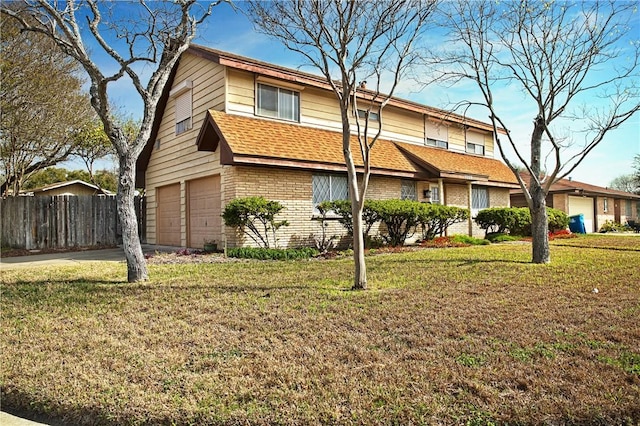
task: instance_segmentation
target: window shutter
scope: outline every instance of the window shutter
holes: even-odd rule
[[[187,91],[181,94],[176,98],[175,103],[175,118],[177,124],[187,119],[191,118],[192,112],[192,101],[191,90],[187,90]]]
[[[467,131],[467,142],[471,142],[471,143],[484,146],[485,144],[484,139],[484,135],[480,133],[471,131]]]
[[[437,123],[432,121],[426,120],[426,130],[427,138],[448,142],[448,128],[445,124],[441,123]]]

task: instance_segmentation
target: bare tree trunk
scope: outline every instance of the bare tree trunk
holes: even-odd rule
[[[531,199],[529,207],[531,216],[532,246],[532,263],[550,263],[550,255],[548,235],[548,220],[546,206],[546,197],[547,193],[542,186],[539,179],[540,177],[542,164],[541,155],[542,137],[545,130],[545,122],[541,113],[534,121],[534,128],[531,140],[531,170],[533,175],[530,181],[530,191]]]
[[[550,254],[548,234],[548,221],[546,205],[545,192],[538,184],[536,187],[531,189],[531,206],[530,206],[532,234],[532,262],[541,264],[544,263],[550,263]]]
[[[365,257],[365,247],[364,242],[362,214],[363,210],[363,200],[359,200],[355,203],[352,196],[353,237],[354,263],[354,279],[353,290],[363,290],[367,289],[367,279]],[[357,180],[357,177],[353,177]]]
[[[127,275],[128,282],[144,281],[148,280],[148,273],[139,237],[138,228],[138,222],[135,207],[135,171],[136,157],[128,153],[119,156],[120,160],[119,180],[117,198],[117,208],[123,234],[123,247],[127,263],[128,274]]]

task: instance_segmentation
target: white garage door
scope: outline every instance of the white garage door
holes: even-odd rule
[[[575,197],[569,196],[568,198],[569,216],[580,214],[584,215],[585,228],[587,233],[594,232],[594,199],[590,197]]]
[[[221,219],[221,206],[220,175],[217,175],[189,181],[187,185],[188,209],[188,246],[194,248],[202,248],[205,241],[215,240],[220,246],[222,220]]]

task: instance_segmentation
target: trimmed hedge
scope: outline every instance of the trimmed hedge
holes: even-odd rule
[[[427,204],[421,203],[418,220],[422,228],[423,240],[430,240],[444,233],[448,227],[456,223],[462,222],[468,219],[470,213],[468,209],[458,207],[435,204]]]
[[[410,200],[391,199],[389,200],[371,200],[369,203],[369,208],[378,214],[379,220],[386,226],[386,232],[380,234],[384,241],[391,246],[400,246],[404,244],[407,238],[411,237],[415,232],[416,228],[419,223],[419,219],[422,203]]]
[[[240,230],[261,247],[268,248],[277,245],[276,231],[283,226],[288,226],[287,220],[276,221],[274,217],[286,207],[276,201],[267,200],[263,197],[248,197],[234,199],[226,205],[222,215],[225,225]]]
[[[474,219],[481,229],[485,229],[485,234],[503,234],[507,232],[512,235],[531,236],[531,217],[529,209],[525,207],[519,208],[513,207],[511,208],[492,208],[481,210]],[[547,208],[548,222],[548,227],[550,232],[556,232],[567,228],[569,223],[569,218],[567,214],[557,209]]]
[[[403,245],[407,238],[411,237],[421,225],[424,239],[432,239],[446,230],[449,226],[468,219],[469,215],[468,209],[434,204],[427,204],[410,200],[388,199],[386,200],[365,200],[363,212],[364,233],[367,237],[371,229],[377,222],[382,222],[385,226],[381,231],[380,236],[385,243],[394,246]],[[337,201],[321,203],[318,207],[320,211],[332,211],[338,216],[338,220],[352,236],[353,232],[353,226],[350,200],[339,200]]]
[[[288,260],[305,259],[317,256],[320,252],[313,248],[300,248],[278,249],[247,247],[240,247],[227,249],[227,257],[250,259],[267,260]]]

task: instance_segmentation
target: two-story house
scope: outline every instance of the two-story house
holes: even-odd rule
[[[137,185],[147,190],[147,239],[149,243],[198,248],[208,239],[231,247],[251,243],[222,224],[221,211],[231,199],[249,196],[260,196],[281,202],[286,208],[280,215],[291,224],[280,231],[280,246],[309,245],[320,232],[315,206],[323,200],[348,199],[346,171],[342,151],[341,118],[337,100],[322,77],[199,46],[193,44],[183,55],[174,70],[160,105],[151,140],[138,161]],[[494,157],[494,140],[492,128],[489,124],[395,97],[382,111],[382,135],[371,153],[372,174],[367,197],[372,199],[405,198],[468,208],[473,211],[492,206],[509,206],[509,190],[517,187],[516,179],[508,168]],[[448,232],[483,235],[470,220],[453,226]],[[354,137],[355,163],[362,165]],[[344,232],[336,222],[330,233]],[[374,111],[369,120],[379,119]]]

